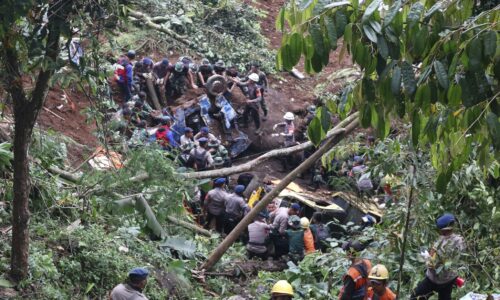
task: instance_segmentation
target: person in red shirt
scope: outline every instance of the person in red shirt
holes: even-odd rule
[[[383,265],[379,264],[372,268],[368,277],[369,281],[369,286],[367,294],[367,300],[395,300],[396,296],[387,286],[389,277],[387,268]]]

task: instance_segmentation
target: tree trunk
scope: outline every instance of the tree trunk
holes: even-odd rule
[[[216,264],[227,250],[262,210],[266,208],[269,203],[300,174],[309,168],[328,151],[348,134],[352,132],[359,124],[358,118],[347,125],[344,132],[330,137],[324,143],[321,147],[289,174],[267,194],[264,197],[239,223],[227,236],[210,255],[200,268],[200,270],[208,270]]]
[[[31,130],[24,125],[22,118],[16,119],[14,142],[14,155],[13,168],[14,172],[13,191],[12,228],[11,263],[11,276],[16,280],[20,280],[27,277],[28,273],[29,223],[30,216],[29,207],[29,194],[30,190],[29,177],[29,171],[28,148],[31,138]]]
[[[54,68],[41,69],[37,75],[35,86],[29,99],[24,90],[22,73],[21,60],[16,44],[19,33],[12,28],[2,36],[2,56],[6,64],[5,75],[7,84],[6,89],[11,95],[13,100],[15,125],[14,136],[14,158],[13,167],[14,171],[13,194],[12,226],[11,275],[13,279],[19,281],[26,278],[28,274],[29,237],[29,204],[30,182],[28,150],[31,141],[32,131],[39,113],[42,107],[48,91],[48,83],[54,72]],[[70,1],[51,6],[48,14],[50,19],[47,24],[48,34],[45,49],[45,59],[56,62],[60,51],[59,42],[62,25],[64,21],[61,16],[65,15],[66,11],[60,8],[71,8]]]

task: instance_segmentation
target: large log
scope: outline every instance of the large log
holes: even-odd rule
[[[237,166],[206,171],[185,173],[179,174],[182,176],[189,179],[199,179],[228,176],[240,173],[247,172],[260,165],[264,162],[272,158],[286,156],[290,155],[297,152],[305,150],[314,146],[312,142],[309,141],[304,143],[291,147],[272,150],[252,160]],[[326,140],[341,133],[345,130],[343,127],[347,126],[352,122],[357,122],[358,114],[358,111],[345,119],[327,133]]]
[[[154,86],[152,79],[149,75],[148,77],[145,77],[146,86],[147,86],[153,105],[154,106],[156,110],[161,111],[162,109],[162,107],[158,99]]]
[[[309,158],[304,161],[295,169],[290,173],[263,198],[239,223],[227,236],[210,255],[200,268],[201,271],[208,270],[212,268],[220,259],[227,250],[238,238],[241,234],[262,210],[266,208],[268,204],[300,174],[308,169],[319,159],[335,145],[343,139],[347,135],[353,131],[360,124],[356,114],[356,119],[349,123],[344,130],[340,133],[329,137],[318,150],[315,151]]]

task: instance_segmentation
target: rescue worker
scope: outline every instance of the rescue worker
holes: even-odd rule
[[[214,158],[219,157],[222,159],[225,165],[230,165],[230,159],[229,154],[226,148],[227,147],[222,146],[218,140],[209,140],[208,146],[210,150],[209,150]]]
[[[257,84],[261,89],[261,98],[260,105],[264,115],[263,116],[263,121],[267,120],[268,111],[267,104],[266,106],[264,95],[268,88],[268,82],[266,74],[260,70],[260,65],[256,62],[255,62],[251,64],[250,71],[250,75],[253,74],[257,74],[259,79],[258,78]]]
[[[184,136],[183,134],[180,138],[180,143],[181,145],[192,144],[194,145],[195,143],[193,135],[193,129],[189,127],[186,127],[184,130]]]
[[[178,61],[174,66],[170,66],[167,73],[166,77],[165,77],[168,83],[167,96],[169,98],[182,95],[186,91],[187,87],[195,89],[198,87],[194,83],[193,78],[188,66],[185,65],[182,61]]]
[[[134,50],[128,50],[127,54],[126,55],[132,66],[134,66],[136,62],[135,60],[136,56],[136,51]]]
[[[387,269],[384,265],[378,264],[372,268],[368,277],[369,279],[369,286],[367,294],[367,300],[395,300],[396,296],[391,289],[387,287],[389,275]]]
[[[145,287],[147,283],[147,278],[149,274],[148,270],[144,268],[134,268],[128,273],[128,277],[125,283],[121,283],[114,287],[109,296],[110,300],[128,300],[132,299],[137,300],[147,300],[147,298],[142,292]]]
[[[274,245],[274,257],[278,258],[288,253],[288,240],[286,234],[286,230],[287,228],[289,215],[288,214],[289,209],[286,207],[279,207],[274,210],[270,216],[272,220],[272,225],[271,238]]]
[[[458,266],[449,263],[460,260],[460,256],[466,247],[462,236],[454,233],[453,228],[455,221],[455,216],[449,213],[445,213],[437,219],[436,224],[440,234],[437,240],[429,251],[423,255],[427,261],[427,269],[425,278],[419,283],[413,292],[410,299],[414,300],[421,299],[428,299],[436,292],[439,300],[446,300],[451,299],[452,290],[458,275],[455,269]]]
[[[206,221],[205,228],[209,229],[211,225],[212,220],[215,220],[215,227],[216,231],[222,234],[224,230],[224,216],[226,199],[230,195],[225,191],[224,186],[227,180],[224,178],[217,178],[214,182],[214,188],[208,192],[205,198],[204,205],[204,211],[206,215]]]
[[[318,249],[322,251],[326,251],[327,247],[326,240],[331,237],[330,236],[330,231],[328,227],[323,222],[322,213],[320,212],[315,212],[312,217],[311,220],[310,228],[314,236],[315,244],[315,249]]]
[[[301,227],[301,222],[300,218],[296,215],[290,215],[288,222],[288,230],[287,228],[286,233],[289,243],[289,254],[292,261],[296,263],[302,260],[304,256],[304,231]]]
[[[224,160],[220,157],[213,157],[214,163],[213,161],[213,165],[214,169],[222,168],[224,164]]]
[[[255,126],[256,134],[260,134],[260,120],[258,103],[262,100],[262,95],[260,87],[256,84],[259,80],[259,76],[255,73],[249,74],[248,91],[248,99],[246,102],[243,114],[243,122],[245,127],[248,127],[248,117],[252,116]]]
[[[180,147],[181,153],[178,155],[177,160],[182,167],[189,168],[194,168],[194,161],[191,157],[190,153],[193,148],[194,148],[194,144],[186,143],[188,144],[181,145]]]
[[[362,300],[366,298],[368,286],[368,276],[371,270],[371,262],[366,259],[359,258],[358,253],[364,250],[364,246],[358,241],[350,241],[344,243],[342,246],[343,250],[347,252],[347,256],[351,261],[351,265],[348,270],[346,275],[343,278],[343,284],[339,296],[339,300]]]
[[[268,216],[268,212],[264,210],[260,212],[253,223],[248,226],[249,240],[246,246],[248,258],[258,257],[263,260],[267,259],[268,255],[269,255],[266,243],[272,226],[266,223],[266,220]]]
[[[208,145],[207,147],[208,139],[204,137],[202,137],[196,142],[198,142],[198,146],[191,150],[190,154],[194,161],[195,169],[198,171],[205,170],[211,167],[212,167],[214,161],[212,156],[208,150]]]
[[[271,291],[271,300],[290,300],[293,298],[293,294],[294,294],[293,288],[289,282],[285,280],[278,280],[274,285]]]
[[[299,216],[300,212],[301,209],[299,204],[297,203],[293,203],[288,210],[288,215],[290,216],[294,215]]]
[[[197,74],[198,84],[201,86],[205,86],[206,83],[209,77],[215,75],[214,69],[207,58],[204,58],[198,70]]]
[[[283,132],[279,133],[279,135],[284,137],[284,148],[289,147],[295,145],[295,138],[294,134],[295,130],[295,126],[293,122],[295,118],[293,113],[291,112],[286,112],[282,118],[286,121],[279,123],[278,123],[273,126],[273,130],[275,130],[279,127],[283,127]]]
[[[200,139],[200,138],[204,137],[208,139],[208,141],[216,141],[220,143],[219,139],[216,136],[211,133],[209,128],[205,126],[200,129],[200,133],[199,131],[194,137],[194,139],[195,141]]]
[[[166,93],[167,78],[166,77],[169,72],[169,70],[171,67],[168,58],[163,58],[162,61],[156,63],[153,67],[153,75],[155,80],[155,87],[156,91],[160,96],[160,93]],[[161,96],[160,99],[162,98]]]
[[[163,116],[160,120],[161,125],[158,129],[156,133],[157,142],[159,142],[162,147],[168,149],[172,148],[176,148],[178,146],[176,140],[175,140],[173,132],[170,127],[171,127],[171,118],[167,116]]]
[[[250,209],[245,200],[243,194],[245,190],[245,186],[241,185],[236,185],[234,189],[234,193],[230,195],[226,198],[225,207],[225,233],[228,234],[233,230],[243,217]]]
[[[115,65],[115,79],[117,83],[120,87],[122,91],[124,98],[124,102],[128,102],[132,98],[133,82],[133,67],[128,57],[122,56]]]
[[[313,234],[310,228],[310,223],[308,218],[304,217],[303,216],[300,220],[300,224],[304,232],[304,245],[305,253],[306,255],[312,253],[316,251],[315,247],[315,243]]]
[[[220,75],[224,77],[225,79],[225,71],[226,69],[224,61],[220,60],[219,60],[214,64],[213,68],[216,75]]]

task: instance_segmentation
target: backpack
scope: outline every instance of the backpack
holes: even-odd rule
[[[204,151],[200,152],[196,149],[194,152],[194,159],[198,170],[201,170],[206,168],[207,166],[207,160],[206,156],[207,150],[202,150]]]
[[[128,61],[126,58],[122,57],[123,58],[118,59],[114,73],[117,80],[121,82],[125,81],[126,77],[126,67],[128,63]]]

